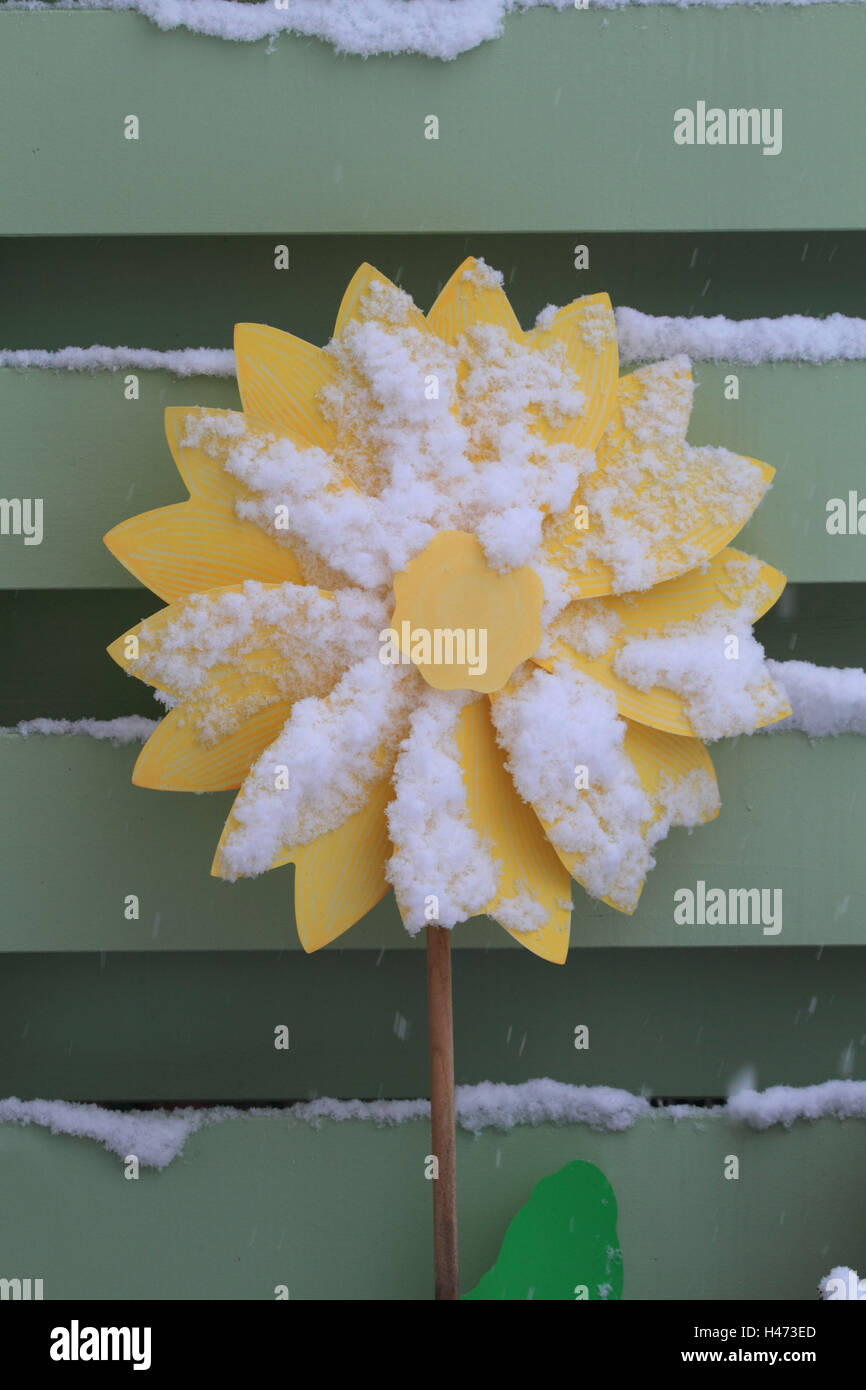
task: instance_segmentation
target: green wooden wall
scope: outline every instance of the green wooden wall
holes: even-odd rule
[[[0,1165],[17,1192],[16,1206],[0,1217],[6,1268],[44,1280],[48,1298],[93,1298],[274,1299],[277,1285],[287,1286],[290,1300],[426,1299],[430,1297],[430,1185],[422,1177],[430,1130],[421,1120],[388,1130],[361,1122],[298,1127],[267,1118],[233,1121],[192,1136],[182,1158],[158,1174],[144,1169],[138,1181],[124,1181],[122,1162],[91,1143],[0,1125]],[[863,1125],[830,1123],[760,1134],[733,1128],[716,1117],[678,1123],[651,1116],[620,1135],[553,1127],[458,1136],[462,1278],[467,1291],[496,1259],[504,1229],[537,1180],[578,1156],[599,1166],[613,1185],[618,1205],[618,1234],[623,1254],[624,1298],[651,1300],[703,1298],[813,1301],[818,1281],[852,1244],[862,1193]],[[724,1180],[725,1157],[740,1157],[740,1180]]]
[[[738,8],[726,13],[641,7],[562,14],[541,10],[516,17],[500,39],[445,65],[417,56],[347,60],[318,42],[281,41],[269,55],[265,45],[233,45],[177,31],[165,35],[137,16],[105,14],[1,14],[0,89],[14,117],[14,138],[3,141],[0,176],[6,190],[5,230],[16,233],[242,233],[285,225],[289,231],[399,231],[606,229],[860,227],[866,207],[855,138],[864,118],[861,18],[856,8],[842,4],[786,11]],[[718,94],[723,105],[784,108],[783,149],[775,158],[750,149],[675,147],[673,111]],[[140,119],[140,140],[123,140],[123,120],[130,112]],[[440,140],[424,140],[426,115],[440,117]]]
[[[347,60],[319,43],[281,40],[273,52],[157,30],[136,15],[0,13],[0,348],[229,346],[235,320],[259,320],[326,342],[345,282],[368,259],[426,304],[468,252],[497,265],[525,325],[547,304],[606,288],[616,304],[667,314],[863,314],[864,205],[856,139],[864,114],[858,5],[801,9],[535,13],[511,17],[504,37],[446,66],[418,58]],[[231,887],[208,878],[209,859],[231,796],[174,797],[131,787],[132,747],[0,734],[0,1092],[128,1105],[188,1102],[285,1103],[315,1095],[406,1098],[427,1091],[424,953],[403,934],[389,898],[335,947],[306,959],[291,922],[292,868]],[[715,749],[724,809],[716,824],[663,843],[637,914],[626,920],[574,890],[573,952],[562,969],[537,961],[489,921],[456,932],[455,1015],[458,1081],[553,1078],[693,1101],[723,1097],[734,1074],[752,1066],[760,1086],[865,1076],[862,992],[866,952],[863,789],[866,741],[852,737],[815,744],[796,734],[737,739]],[[0,1269],[44,1271],[50,1296],[270,1297],[281,1282],[298,1298],[428,1297],[429,1185],[422,1179],[427,1127],[327,1126],[320,1132],[263,1118],[200,1133],[167,1172],[123,1183],[117,1162],[90,1143],[0,1126],[0,1240]],[[540,1176],[574,1156],[598,1162],[618,1190],[628,1297],[808,1297],[831,1264],[862,1261],[863,1124],[830,1122],[761,1134],[653,1119],[620,1136],[549,1127],[459,1140],[465,1287],[493,1261],[507,1220]],[[109,640],[160,604],[112,560],[99,538],[124,516],[183,497],[161,434],[166,403],[235,404],[234,382],[140,372],[140,400],[124,400],[121,375],[0,370],[0,492],[45,499],[45,540],[38,548],[0,541],[0,721],[159,713],[147,689],[124,676],[103,652]],[[771,656],[862,666],[866,647],[866,538],[826,536],[825,501],[862,485],[865,365],[700,365],[691,439],[748,451],[778,468],[775,485],[743,537],[792,582],[758,632]],[[672,145],[672,108],[714,93],[786,109],[783,155],[718,149],[710,162]],[[676,927],[671,894],[701,878],[715,885],[782,887],[784,929]],[[723,1182],[719,1154],[743,1152],[743,1180]],[[426,113],[440,114],[439,144],[422,140]],[[126,113],[141,117],[140,142],[122,140]],[[124,895],[141,897],[141,921],[124,920]],[[273,1028],[291,1027],[291,1051],[274,1051]],[[590,270],[574,270],[576,241],[590,246]],[[290,246],[290,271],[274,270],[275,244]],[[727,372],[740,376],[740,400],[723,399]],[[573,1048],[576,1024],[590,1027],[590,1049]]]

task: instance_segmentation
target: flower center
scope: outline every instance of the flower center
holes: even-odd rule
[[[542,633],[540,617],[544,588],[538,575],[527,566],[501,574],[489,567],[477,537],[463,531],[442,531],[394,579],[395,606],[391,627],[384,635],[390,655],[380,651],[380,660],[415,664],[427,684],[443,690],[462,689],[491,693],[502,688],[518,665],[531,656],[540,644]]]

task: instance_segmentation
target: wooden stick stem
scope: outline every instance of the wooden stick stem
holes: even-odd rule
[[[455,1300],[459,1298],[457,1224],[456,1153],[450,930],[431,925],[427,927],[427,963],[431,1114],[431,1151],[438,1161],[438,1176],[433,1183],[435,1300]]]

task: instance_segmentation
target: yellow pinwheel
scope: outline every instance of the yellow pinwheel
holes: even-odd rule
[[[541,312],[533,330],[522,331],[494,270],[470,258],[454,273],[427,315],[372,267],[362,265],[345,293],[331,343],[321,349],[268,326],[238,325],[234,338],[242,410],[168,409],[166,436],[191,498],[123,522],[105,537],[112,554],[169,605],[108,648],[117,662],[159,690],[170,709],[140,754],[133,780],[144,787],[200,792],[239,788],[212,870],[228,879],[294,863],[296,922],[305,950],[316,950],[344,933],[392,887],[409,932],[487,912],[533,953],[562,963],[570,942],[571,878],[624,912],[634,911],[657,842],[675,825],[695,826],[718,813],[718,792],[705,741],[752,730],[790,713],[768,672],[751,627],[785,587],[781,574],[729,546],[768,488],[773,469],[748,458],[686,443],[693,384],[685,358],[619,375],[614,316],[604,294]]]

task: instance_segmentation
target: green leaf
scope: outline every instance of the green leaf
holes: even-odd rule
[[[578,1300],[621,1299],[623,1279],[622,1255],[617,1236],[617,1206],[614,1191],[604,1174],[590,1162],[576,1160],[538,1182],[525,1206],[519,1210],[508,1227],[498,1259],[474,1289],[462,1296],[466,1299],[495,1300]]]

